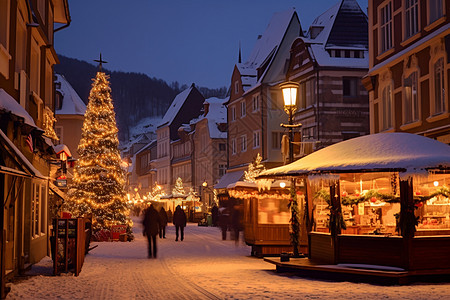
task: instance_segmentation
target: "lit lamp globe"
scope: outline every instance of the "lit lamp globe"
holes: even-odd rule
[[[208,184],[205,180],[202,184],[203,187],[207,187]]]
[[[298,83],[289,81],[284,83],[280,84],[280,87],[282,91],[284,103],[284,107],[285,111],[289,114],[292,114],[297,109],[296,105],[297,93],[299,85]]]

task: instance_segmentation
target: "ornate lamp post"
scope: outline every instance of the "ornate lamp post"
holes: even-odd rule
[[[289,82],[289,81],[279,85],[282,90],[284,102],[284,111],[289,115],[288,124],[280,124],[281,127],[288,128],[289,132],[289,163],[293,163],[293,129],[297,128],[302,126],[302,124],[293,124],[293,115],[297,109],[296,100],[297,102],[297,92],[299,84],[295,82]],[[292,178],[290,189],[291,196],[291,200],[288,206],[291,212],[290,227],[291,242],[293,246],[294,253],[294,257],[299,257],[299,253],[298,249],[299,241],[300,226],[299,221],[299,213],[296,194],[295,184],[295,180]]]

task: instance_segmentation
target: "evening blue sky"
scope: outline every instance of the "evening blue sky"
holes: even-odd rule
[[[152,77],[165,80],[169,83],[177,81],[181,84],[192,84],[212,88],[229,86],[233,69],[238,59],[239,43],[242,50],[242,60],[245,61],[250,54],[258,36],[264,32],[273,14],[294,7],[298,13],[303,30],[307,30],[316,17],[339,2],[338,0],[161,0],[69,0],[69,7],[72,21],[69,27],[55,33],[55,47],[58,54],[87,61],[94,64],[93,60],[98,58],[100,52],[108,64],[104,66],[109,70],[144,73]],[[357,0],[363,11],[367,13],[367,0]]]

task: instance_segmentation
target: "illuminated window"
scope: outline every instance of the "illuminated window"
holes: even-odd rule
[[[404,118],[403,123],[406,124],[414,122],[419,120],[419,108],[418,87],[418,83],[417,72],[412,72],[409,76],[404,79],[404,107],[403,105],[404,111],[403,116]]]

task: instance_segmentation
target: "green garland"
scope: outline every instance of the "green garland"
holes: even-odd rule
[[[294,253],[294,257],[298,257],[299,255],[298,249],[299,241],[300,227],[299,216],[299,212],[297,200],[297,196],[295,186],[294,184],[291,184],[290,192],[291,198],[288,204],[288,208],[290,209],[291,213],[290,224],[291,228],[290,233],[291,243],[293,246]]]

